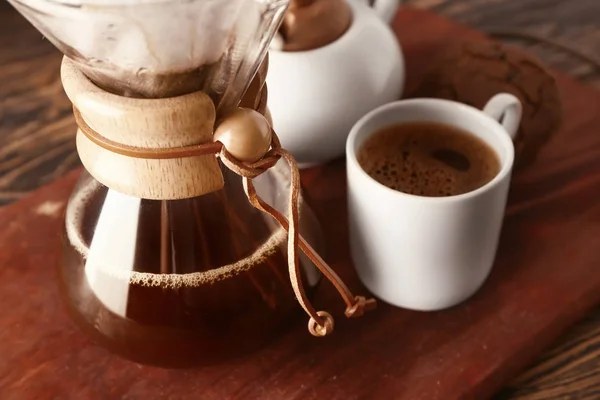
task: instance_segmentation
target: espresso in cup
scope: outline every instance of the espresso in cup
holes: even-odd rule
[[[441,197],[458,195],[478,189],[492,180],[500,172],[501,164],[496,152],[479,137],[453,126],[432,122],[408,122],[388,126],[378,130],[363,143],[358,152],[357,160],[366,173],[380,183],[388,187],[408,194],[431,197]]]

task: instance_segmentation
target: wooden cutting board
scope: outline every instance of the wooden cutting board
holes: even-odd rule
[[[564,102],[565,120],[561,131],[554,137],[533,166],[515,176],[498,256],[492,275],[479,293],[462,305],[446,311],[431,313],[410,312],[381,304],[378,310],[360,319],[344,320],[343,306],[329,285],[322,285],[315,303],[322,309],[336,310],[336,334],[319,340],[307,334],[304,319],[285,336],[263,350],[229,364],[193,370],[167,370],[133,364],[94,345],[71,324],[59,299],[53,275],[58,256],[63,207],[76,179],[76,172],[38,191],[19,202],[0,210],[0,399],[296,399],[483,399],[492,395],[567,327],[600,302],[600,128],[600,93],[559,76],[559,83]],[[323,224],[328,242],[327,258],[354,290],[360,288],[348,255],[344,163],[342,159],[327,166],[303,172],[303,183]],[[481,38],[480,34],[422,11],[402,10],[393,25],[406,51],[409,85],[414,86],[433,56],[452,41]]]

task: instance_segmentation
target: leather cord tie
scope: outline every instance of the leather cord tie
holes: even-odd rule
[[[316,311],[307,297],[302,283],[298,253],[298,247],[334,286],[346,304],[345,316],[349,318],[362,316],[364,312],[376,308],[376,300],[360,296],[354,296],[341,279],[298,232],[300,176],[296,161],[290,153],[282,148],[277,135],[272,131],[271,148],[263,158],[253,163],[240,162],[232,156],[221,142],[217,142],[172,148],[149,149],[120,144],[101,135],[90,127],[85,121],[78,110],[74,106],[74,116],[80,130],[90,141],[107,150],[124,156],[145,159],[170,159],[212,155],[218,156],[226,167],[243,178],[243,186],[249,201],[255,208],[274,217],[288,233],[287,251],[289,275],[296,298],[304,310],[310,317],[307,328],[311,334],[318,337],[326,336],[332,332],[334,327],[333,317],[327,311]],[[290,168],[291,174],[290,193],[288,205],[289,220],[259,197],[255,189],[252,180],[274,166],[280,159],[284,159]]]

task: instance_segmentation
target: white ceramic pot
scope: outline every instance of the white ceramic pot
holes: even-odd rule
[[[354,123],[368,112],[381,105],[400,98],[404,84],[404,61],[400,46],[388,23],[395,13],[398,4],[397,0],[377,0],[374,10],[368,6],[365,0],[349,0],[353,15],[352,25],[344,35],[331,44],[310,51],[286,52],[270,49],[267,81],[269,93],[268,104],[273,122],[273,127],[281,139],[282,145],[295,156],[301,168],[316,165],[343,155],[347,136]]]

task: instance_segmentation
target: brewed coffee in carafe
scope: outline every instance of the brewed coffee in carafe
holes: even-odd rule
[[[77,321],[89,334],[106,347],[133,360],[166,366],[184,366],[221,361],[244,353],[273,341],[292,324],[301,311],[294,296],[287,274],[285,248],[285,231],[251,206],[242,194],[238,176],[224,169],[225,187],[217,192],[191,199],[164,201],[136,199],[109,189],[89,177],[81,179],[69,205],[66,218],[66,242],[61,274],[62,289]],[[303,233],[314,243],[319,241],[319,232],[313,214],[305,207],[303,211]],[[313,289],[320,277],[304,259],[306,287]],[[275,173],[264,184],[268,192],[274,185],[284,184]],[[119,208],[117,212],[110,212],[111,207]]]
[[[334,324],[328,312],[315,312],[309,300],[321,276],[315,265],[333,282],[347,304],[346,316],[358,316],[375,303],[353,296],[313,249],[322,249],[321,233],[314,215],[298,192],[297,167],[274,137],[263,158],[246,160],[234,153],[232,143],[213,142],[213,131],[234,117],[239,103],[256,110],[247,114],[260,124],[266,112],[266,49],[283,16],[288,0],[10,0],[14,6],[66,55],[62,68],[62,81],[78,122],[77,149],[85,168],[66,208],[63,260],[59,268],[61,291],[68,307],[79,326],[103,346],[134,361],[169,367],[185,367],[229,360],[276,340],[304,309],[311,317],[308,328],[316,337],[330,333]],[[249,148],[257,142],[244,136]],[[275,161],[282,156],[289,164]],[[299,247],[308,255],[295,253]]]

